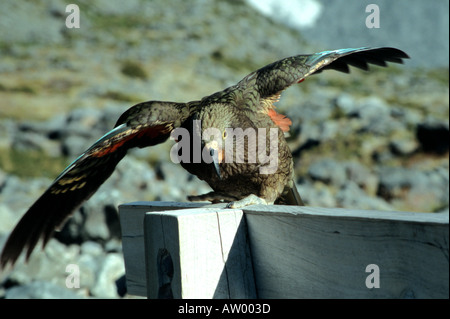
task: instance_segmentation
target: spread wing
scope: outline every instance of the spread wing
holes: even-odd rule
[[[3,249],[0,259],[0,268],[5,268],[8,263],[14,264],[24,249],[25,251],[27,260],[38,242],[42,238],[44,247],[56,228],[60,227],[70,215],[100,187],[113,172],[117,164],[126,154],[128,149],[135,147],[144,147],[158,144],[164,142],[169,137],[172,130],[180,125],[183,120],[188,117],[192,109],[188,104],[164,102],[145,102],[133,106],[120,117],[115,128],[106,134],[96,142],[65,169],[35,203],[28,210],[11,233]]]
[[[293,84],[302,82],[307,76],[321,72],[322,70],[333,69],[342,72],[349,73],[349,66],[353,66],[360,69],[369,70],[369,64],[381,66],[387,66],[386,62],[403,63],[403,59],[409,58],[407,54],[399,49],[387,47],[375,48],[369,48],[365,47],[353,49],[353,48],[328,51],[307,55],[299,55],[283,59],[270,64],[250,74],[238,83],[237,86],[241,91],[244,99],[249,98],[254,100],[259,99],[259,103],[252,103],[262,107],[260,111],[264,111],[285,131],[291,121],[273,110],[273,103],[279,100],[281,92]]]
[[[369,64],[374,64],[380,66],[387,66],[386,62],[403,63],[402,59],[409,58],[407,54],[399,49],[386,47],[378,48],[364,48],[344,49],[329,51],[325,51],[309,55],[299,55],[283,59],[270,64],[250,74],[241,81],[246,87],[250,84],[257,90],[261,98],[266,99],[278,94],[285,89],[293,84],[301,82],[309,75],[321,72],[322,70],[333,69],[342,72],[349,73],[349,66],[353,66],[365,70],[369,70]]]

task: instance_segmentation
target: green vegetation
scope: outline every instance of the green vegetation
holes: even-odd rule
[[[224,56],[220,50],[215,51],[211,53],[211,58],[217,63],[221,63],[231,69],[237,71],[245,71],[250,72],[256,69],[261,66],[256,65],[256,63],[250,59],[238,59],[230,57]]]
[[[52,157],[41,151],[22,151],[8,148],[0,150],[0,166],[5,172],[16,175],[20,177],[44,177],[55,178],[68,164],[66,158],[58,157]]]
[[[17,93],[36,94],[36,90],[30,86],[26,84],[16,86],[8,87],[0,83],[0,91],[4,92]]]
[[[136,102],[140,100],[140,99],[131,95],[125,93],[114,91],[108,91],[102,95],[101,96],[101,97],[118,101],[129,102]]]
[[[135,78],[139,78],[143,80],[147,79],[148,75],[144,69],[139,63],[131,61],[125,61],[122,65],[121,67],[121,71],[124,75]]]
[[[439,69],[434,69],[425,71],[425,74],[427,78],[433,79],[442,84],[448,87],[449,83],[449,68],[437,68]]]

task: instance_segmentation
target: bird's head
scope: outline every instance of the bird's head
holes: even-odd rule
[[[195,120],[194,127],[195,134],[201,138],[202,152],[203,160],[214,165],[217,174],[221,179],[220,168],[219,164],[226,162],[225,161],[225,146],[227,142],[231,142],[228,137],[229,130],[234,128],[235,117],[229,106],[222,104],[213,104],[201,111]]]

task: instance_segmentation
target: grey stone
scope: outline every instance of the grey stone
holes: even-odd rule
[[[390,142],[390,146],[391,152],[395,154],[395,155],[399,155],[404,156],[413,154],[417,149],[418,151],[419,144],[416,139],[405,138],[401,138],[399,139],[395,139]]]
[[[123,258],[121,254],[114,253],[110,253],[103,259],[100,267],[97,274],[96,282],[91,291],[92,295],[96,297],[103,298],[118,298],[119,296],[116,284],[116,281],[122,277],[125,273]]]
[[[335,100],[335,107],[341,112],[345,115],[348,116],[356,115],[358,113],[359,107],[355,100],[355,98],[351,95],[347,93],[341,93]]]
[[[301,183],[302,184],[297,184],[297,188],[303,199],[306,205],[310,206],[325,207],[336,207],[337,206],[335,195],[330,187],[326,187],[321,183],[317,183],[306,180]]]
[[[449,198],[449,177],[447,169],[442,167],[429,170],[417,170],[400,167],[382,167],[380,170],[380,182],[378,192],[379,196],[389,201],[393,201],[404,200],[404,207],[419,211],[432,212],[443,207],[448,206]]]
[[[416,135],[422,149],[426,152],[430,152],[440,154],[444,154],[449,151],[449,122],[430,118],[427,118],[425,122],[421,123],[417,126]]]
[[[344,163],[348,180],[354,182],[368,194],[374,197],[378,188],[379,178],[376,174],[372,172],[365,166],[357,162],[352,161]]]
[[[13,142],[14,134],[15,131],[17,126],[15,122],[10,119],[1,119],[0,122],[0,149],[4,148],[8,148],[12,146]]]
[[[3,14],[0,23],[1,30],[14,30],[14,32],[3,32],[2,41],[9,43],[39,43],[50,44],[61,43],[64,39],[60,31],[62,26],[60,20],[51,15],[46,5],[40,5],[35,3],[3,1],[0,6],[0,11],[7,14]]]
[[[60,146],[58,142],[50,140],[44,135],[39,134],[34,132],[23,132],[19,134],[16,134],[12,143],[12,146],[16,149],[23,151],[42,151],[51,156],[56,157],[60,156],[61,154],[60,150]]]
[[[313,180],[318,180],[323,182],[327,184],[331,184],[339,186],[345,183],[347,179],[346,176],[346,171],[344,165],[332,159],[323,159],[314,163],[309,167],[308,174]]]
[[[343,186],[336,195],[336,199],[339,206],[351,209],[379,210],[391,211],[395,209],[388,203],[382,199],[370,196],[366,193],[359,187],[355,183],[350,181]]]
[[[20,286],[16,286],[6,290],[5,297],[7,299],[78,299],[83,298],[77,294],[73,291],[50,282],[46,281],[34,281],[27,284]]]

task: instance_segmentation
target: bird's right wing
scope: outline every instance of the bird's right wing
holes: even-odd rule
[[[71,214],[100,187],[113,172],[117,164],[126,154],[128,149],[135,147],[144,147],[162,143],[169,137],[172,130],[180,125],[183,120],[189,116],[191,109],[187,104],[164,102],[145,102],[133,106],[120,117],[115,128],[106,134],[96,142],[65,169],[35,203],[27,211],[10,235],[3,249],[0,259],[0,268],[4,268],[9,263],[14,264],[24,249],[27,260],[39,240],[43,239],[43,247],[47,243],[56,228],[60,227]]]

